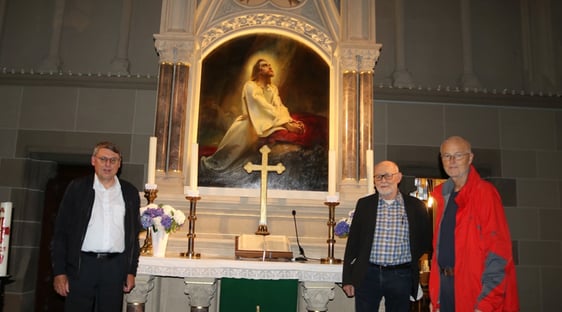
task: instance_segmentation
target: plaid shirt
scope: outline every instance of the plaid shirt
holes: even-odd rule
[[[370,262],[384,266],[391,265],[396,265],[411,262],[412,260],[410,249],[409,234],[409,226],[402,196],[399,192],[394,201],[389,204],[383,199],[379,197],[376,222],[372,249],[371,247]]]

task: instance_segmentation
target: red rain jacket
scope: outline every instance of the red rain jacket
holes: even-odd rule
[[[455,295],[455,312],[461,312],[468,311],[472,312],[476,309],[486,312],[495,311],[519,311],[519,303],[515,268],[512,256],[512,245],[510,234],[501,199],[495,187],[490,183],[482,179],[473,166],[471,166],[466,184],[461,189],[456,197],[458,208],[456,216],[455,239],[455,262],[454,273]],[[437,262],[439,236],[441,220],[450,194],[454,189],[453,181],[449,180],[435,188],[432,195],[436,201],[435,222],[435,233],[433,241],[434,254],[432,258],[429,286],[430,296],[434,311],[439,307],[440,272]]]

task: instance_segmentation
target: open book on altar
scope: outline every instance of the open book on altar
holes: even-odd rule
[[[288,259],[292,259],[293,255],[291,249],[291,245],[287,236],[275,235],[263,235],[243,234],[236,237],[235,248],[235,256],[238,258],[254,258],[271,259],[275,258]]]

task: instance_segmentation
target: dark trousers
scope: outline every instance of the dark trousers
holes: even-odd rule
[[[355,312],[377,312],[379,308],[379,304],[382,297],[385,297],[385,311],[390,312],[408,312],[410,309],[410,295],[412,287],[412,283],[411,268],[388,270],[373,266],[369,266],[366,276],[361,283],[360,287],[355,289]]]
[[[123,308],[123,298],[124,274],[123,270],[124,254],[119,254],[108,257],[103,257],[99,258],[94,255],[82,253],[81,258],[81,265],[78,277],[69,277],[69,284],[70,292],[66,298],[65,303],[65,311],[70,312],[79,311],[120,312]]]
[[[455,312],[455,305],[454,282],[454,276],[447,276],[443,274],[440,274],[440,291],[439,298],[440,312]]]

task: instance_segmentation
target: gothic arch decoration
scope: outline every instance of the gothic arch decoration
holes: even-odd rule
[[[325,59],[330,59],[334,51],[334,40],[327,34],[317,27],[300,19],[286,15],[270,13],[251,13],[246,15],[242,15],[226,19],[211,27],[201,34],[201,50],[206,51],[213,50],[216,46],[221,44],[225,40],[251,32],[266,32],[281,33],[303,42],[308,45],[320,51]],[[303,41],[304,37],[308,42]]]
[[[269,2],[281,8],[290,8],[295,7],[305,2],[307,0],[237,0],[241,3],[248,6],[260,6],[264,4],[265,3]]]

